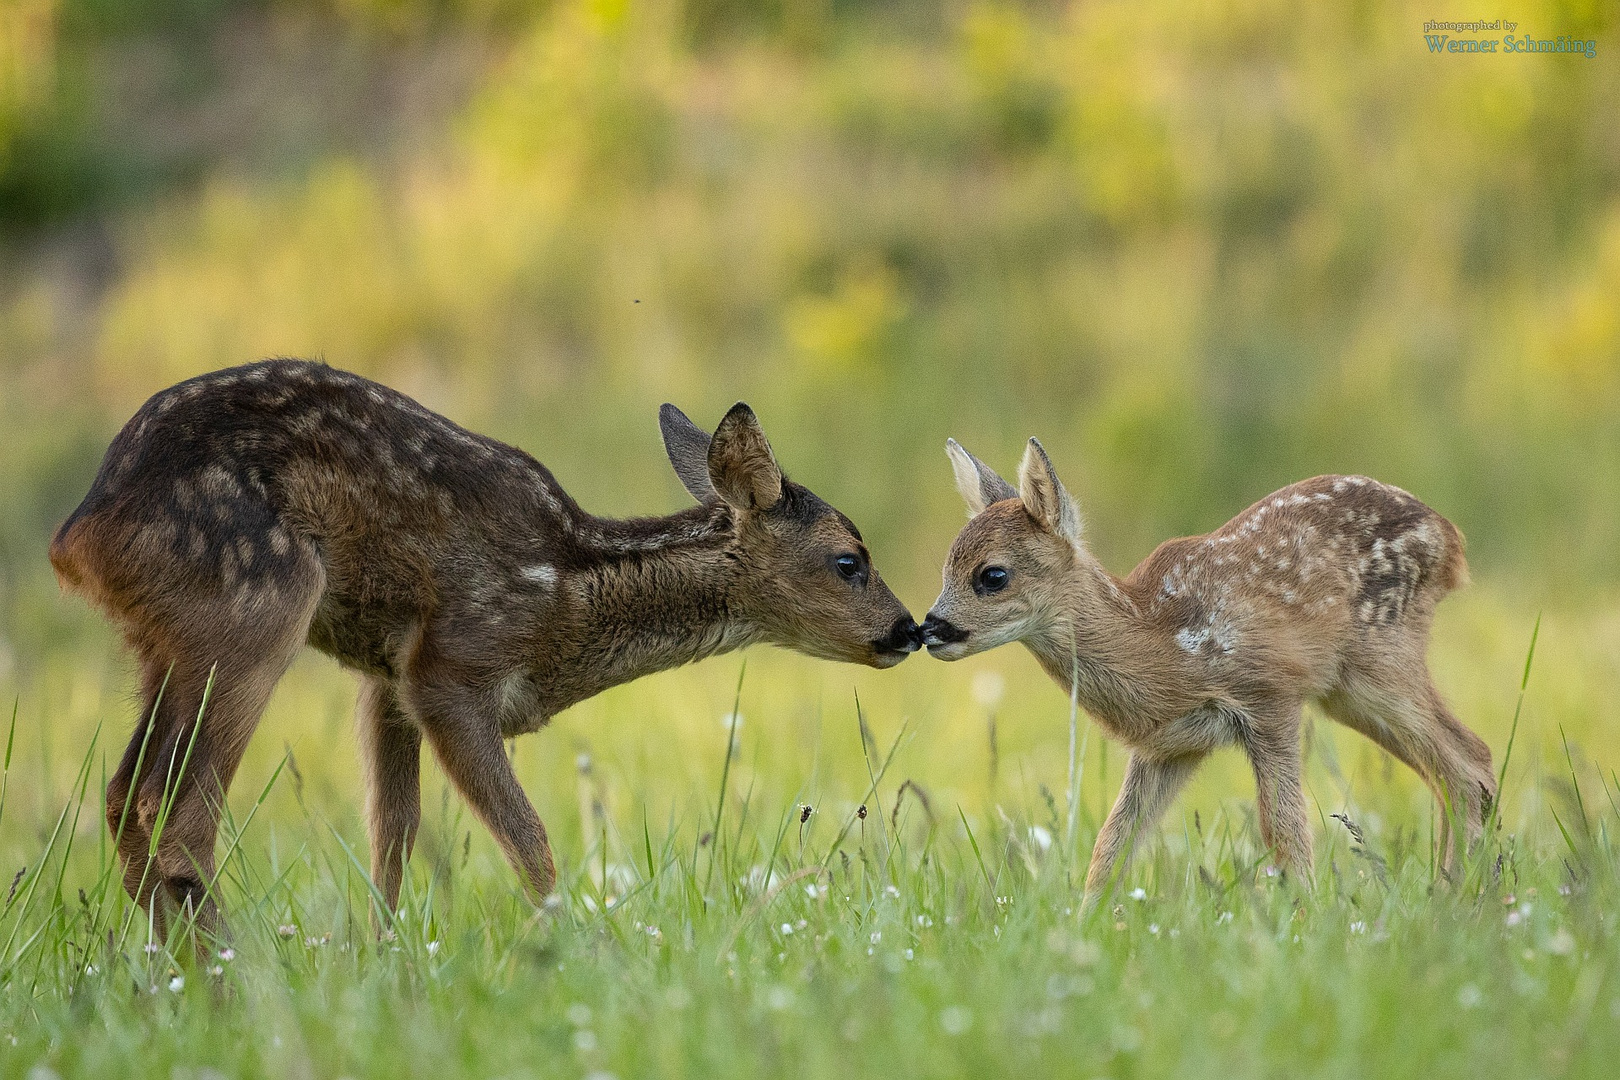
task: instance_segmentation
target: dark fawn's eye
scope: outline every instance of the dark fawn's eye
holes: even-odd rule
[[[862,563],[857,555],[846,553],[835,558],[834,565],[840,576],[848,580],[856,580],[862,573]]]
[[[985,593],[992,593],[999,592],[1007,586],[1011,575],[1007,570],[998,566],[987,566],[978,573],[977,583],[981,591]]]

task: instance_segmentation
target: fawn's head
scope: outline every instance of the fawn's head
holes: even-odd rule
[[[1059,480],[1040,442],[1031,438],[1020,466],[1017,490],[952,439],[946,444],[958,487],[973,516],[954,540],[943,570],[943,588],[921,628],[931,655],[950,661],[1039,634],[1059,620],[1066,587],[1079,563],[1090,558],[1081,545],[1081,520],[1076,505]]]
[[[862,663],[881,668],[891,667],[922,646],[919,627],[879,575],[857,529],[849,519],[806,488],[787,479],[777,463],[753,411],[740,402],[727,413],[711,438],[671,404],[661,407],[660,422],[669,459],[687,491],[705,506],[723,502],[730,512],[733,533],[726,554],[739,569],[731,600],[737,614],[766,640],[824,659]]]

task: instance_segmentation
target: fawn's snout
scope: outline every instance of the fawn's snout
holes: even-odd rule
[[[912,653],[922,648],[924,644],[924,629],[908,614],[896,620],[887,635],[872,642],[874,666],[889,667],[899,663]]]
[[[970,633],[931,610],[919,628],[921,640],[933,655],[948,659],[956,658],[948,647],[965,642]]]

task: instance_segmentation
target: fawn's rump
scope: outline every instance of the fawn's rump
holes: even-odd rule
[[[199,448],[151,431],[150,404],[128,423],[109,449],[89,493],[53,536],[48,554],[60,582],[104,611],[125,633],[142,658],[175,663],[214,664],[232,655],[240,668],[254,650],[270,646],[279,657],[283,638],[302,629],[287,625],[296,611],[305,625],[323,586],[324,570],[314,545],[287,525],[254,471],[197,452]]]

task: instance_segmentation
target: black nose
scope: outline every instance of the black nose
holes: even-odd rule
[[[968,639],[969,633],[950,622],[930,612],[926,617],[920,628],[924,644],[929,646],[959,642]]]
[[[895,622],[886,636],[873,642],[874,648],[880,652],[895,652],[908,653],[915,652],[923,646],[923,633],[917,623],[908,614]]]

